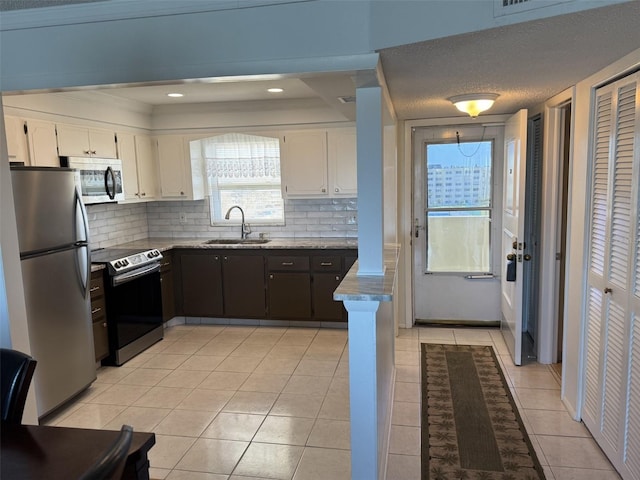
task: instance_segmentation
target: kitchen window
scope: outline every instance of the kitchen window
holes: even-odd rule
[[[231,133],[191,142],[192,155],[198,153],[204,157],[209,194],[211,218],[211,225],[229,225],[230,221],[223,219],[226,213],[233,205],[239,205],[244,211],[246,222],[256,224],[284,224],[284,203],[281,190],[280,143],[278,138],[236,133]]]
[[[427,255],[426,272],[431,273],[487,273],[491,271],[491,254],[490,233],[492,209],[492,167],[493,141],[462,142],[455,143],[426,144],[426,172],[425,185],[427,194],[426,211]],[[464,187],[459,181],[453,185],[447,181],[444,188],[441,182],[434,182],[434,178],[448,177],[451,172],[464,179]]]

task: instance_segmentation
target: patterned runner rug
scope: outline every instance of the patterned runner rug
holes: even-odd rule
[[[422,393],[422,480],[544,480],[545,476],[524,427],[492,347],[482,346],[421,344]]]

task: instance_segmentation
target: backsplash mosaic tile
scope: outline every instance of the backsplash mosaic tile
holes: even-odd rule
[[[237,224],[229,226],[210,226],[208,201],[185,201],[153,202],[133,204],[109,204],[87,205],[90,231],[90,240],[92,248],[105,248],[118,244],[150,237],[181,238],[210,238],[214,237],[231,238],[239,236],[239,228]],[[273,238],[340,237],[357,238],[357,198],[349,199],[318,199],[288,200],[285,205],[285,225],[272,226],[252,225],[252,237],[258,237],[260,233]]]

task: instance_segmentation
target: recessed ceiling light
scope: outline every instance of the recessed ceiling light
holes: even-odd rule
[[[267,91],[270,93],[282,93],[283,91],[283,89],[281,88],[269,88]]]
[[[181,93],[168,93],[167,96],[174,98],[179,98],[185,96]]]

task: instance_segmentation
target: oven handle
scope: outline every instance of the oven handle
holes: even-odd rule
[[[134,280],[140,277],[160,270],[160,263],[155,263],[148,266],[141,267],[132,271],[118,275],[112,277],[112,284],[114,287]]]

